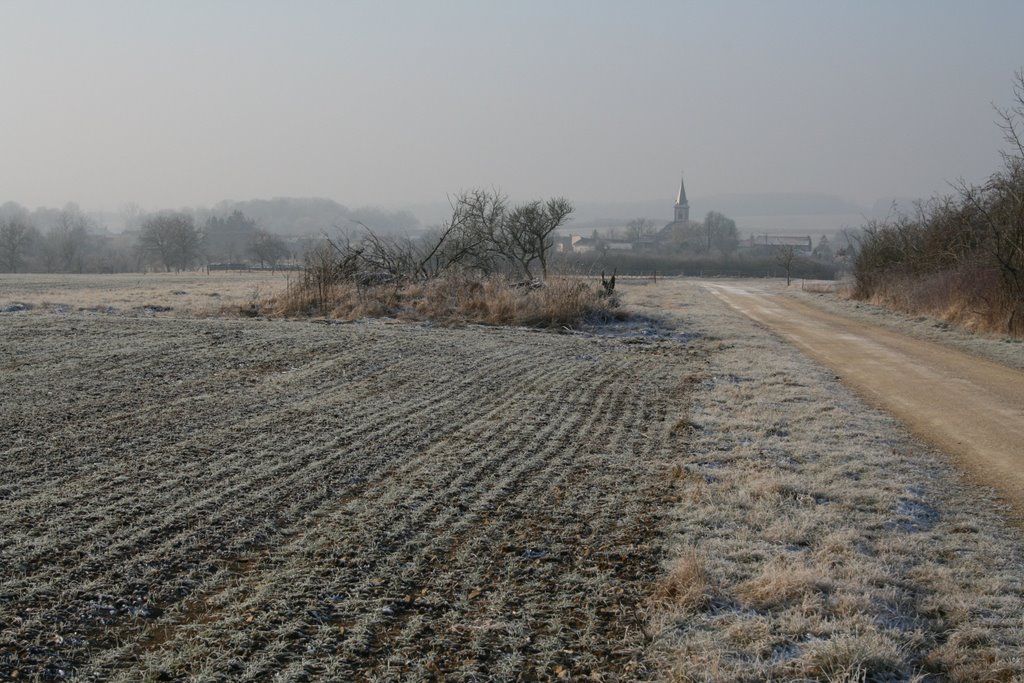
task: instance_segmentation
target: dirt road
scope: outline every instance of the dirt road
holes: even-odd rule
[[[917,435],[953,457],[974,479],[999,491],[1014,506],[1016,519],[1024,519],[1024,373],[965,353],[826,312],[755,283],[727,284],[709,282],[703,285],[723,301],[776,332],[837,373],[840,378],[870,401],[903,421]]]

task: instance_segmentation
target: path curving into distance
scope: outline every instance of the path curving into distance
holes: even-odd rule
[[[708,282],[701,285],[724,302],[796,345],[817,361],[834,370],[839,378],[873,404],[899,418],[915,435],[952,456],[959,466],[978,482],[994,488],[1012,504],[1017,522],[1024,519],[1024,372],[935,343],[925,341],[822,310],[758,284]]]

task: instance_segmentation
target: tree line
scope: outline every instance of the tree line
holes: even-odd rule
[[[885,220],[869,222],[862,230],[858,254],[854,263],[855,295],[865,299],[874,299],[911,311],[980,318],[986,326],[1013,334],[1024,334],[1024,69],[1015,74],[1012,106],[996,110],[1007,147],[1002,153],[1002,166],[982,184],[958,183],[953,194],[918,203],[913,214],[896,214]]]
[[[300,240],[287,241],[283,238],[258,227],[255,221],[237,210],[225,216],[211,216],[201,225],[197,225],[195,218],[187,212],[161,212],[139,217],[137,229],[118,235],[110,234],[71,203],[61,211],[43,209],[31,213],[11,202],[0,207],[0,271],[13,273],[24,272],[135,272],[151,269],[170,271],[187,270],[213,263],[240,264],[257,263],[262,267],[276,267],[280,262],[300,256],[306,245]]]

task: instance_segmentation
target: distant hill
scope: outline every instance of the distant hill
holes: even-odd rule
[[[732,217],[755,216],[787,216],[857,214],[862,212],[863,208],[855,203],[833,195],[814,193],[741,193],[704,197],[699,200],[701,204]]]
[[[420,221],[410,212],[405,210],[389,210],[373,207],[350,208],[333,200],[321,198],[283,198],[255,199],[243,201],[227,200],[217,203],[210,212],[217,215],[226,215],[236,210],[255,220],[260,228],[281,235],[316,235],[333,232],[337,229],[356,231],[360,229],[359,222],[364,224],[379,234],[399,233],[403,234],[421,229]]]

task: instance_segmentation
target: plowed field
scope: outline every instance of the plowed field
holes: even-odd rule
[[[0,655],[0,678],[167,680],[238,680],[280,676],[286,680],[414,680],[439,674],[465,680],[599,675],[601,680],[645,678],[642,603],[661,569],[660,515],[673,507],[665,466],[671,456],[672,423],[685,408],[688,355],[684,344],[487,329],[446,330],[387,323],[317,325],[308,323],[12,315],[3,319],[0,491]]]
[[[473,327],[455,329],[382,321],[348,323],[188,317],[211,310],[181,303],[215,287],[218,297],[236,301],[253,282],[184,275],[145,284],[72,276],[0,278],[0,680],[163,681],[767,681],[1024,681],[1024,538],[997,493],[963,476],[953,460],[916,439],[893,417],[867,405],[825,369],[689,280],[621,281],[620,290],[635,319],[584,335]]]

